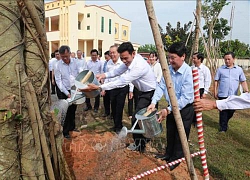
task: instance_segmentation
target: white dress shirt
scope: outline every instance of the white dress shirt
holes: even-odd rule
[[[96,76],[96,74],[100,74],[103,73],[103,63],[102,61],[97,59],[96,61],[91,60],[87,61],[87,64],[86,69],[92,71]]]
[[[55,58],[53,58],[49,60],[49,71],[52,71],[54,62],[58,60]]]
[[[105,73],[106,78],[111,78],[124,74],[116,80],[104,84],[100,86],[104,90],[108,90],[123,86],[123,85],[127,85],[131,82],[139,91],[146,92],[154,90],[156,87],[156,79],[151,67],[149,65],[142,57],[141,55],[136,54],[130,65],[128,67],[124,64],[120,65],[119,68],[116,69],[110,72]]]
[[[155,64],[151,65],[153,71],[155,75],[156,79],[158,83],[161,81],[162,75],[162,69],[160,63],[159,64],[156,60]]]
[[[204,88],[204,94],[208,94],[211,83],[211,75],[210,71],[208,67],[201,63],[202,64],[198,67],[196,68],[198,68],[199,78],[199,88]],[[192,68],[195,67],[193,64]]]
[[[86,69],[86,60],[84,58],[78,59],[77,57],[77,63],[80,68],[81,72],[82,71]]]
[[[62,92],[66,95],[68,95],[69,94],[68,89],[69,91],[74,84],[74,81],[77,75],[79,74],[80,70],[79,65],[78,67],[77,62],[76,60],[71,58],[70,63],[68,64],[64,63],[61,59],[58,63],[57,61],[57,66],[54,70],[55,75],[55,79],[56,83],[60,90]]]
[[[238,109],[245,109],[250,108],[250,93],[244,93],[239,96],[233,95],[230,96],[226,99],[220,100],[216,100],[217,108],[220,110],[232,109],[230,110]]]

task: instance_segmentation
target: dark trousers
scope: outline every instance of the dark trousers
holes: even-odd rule
[[[51,90],[51,94],[55,94],[56,86],[52,84],[52,71],[50,71],[50,76]]]
[[[173,114],[174,113],[170,113],[167,117],[166,125],[167,127],[167,141],[166,154],[170,157],[170,161],[171,161],[184,157],[184,155],[180,139],[179,135]],[[180,111],[185,131],[188,140],[194,113],[194,109],[192,104],[189,104],[181,110]]]
[[[95,97],[94,109],[98,110],[99,109],[100,101],[100,95],[99,95]],[[91,109],[92,107],[91,103],[90,102],[90,98],[86,98],[86,101],[85,101],[88,108]]]
[[[67,111],[63,126],[63,135],[66,136],[64,135],[69,135],[69,131],[73,131],[75,128],[75,114],[77,107],[77,105],[73,104],[69,106]],[[67,99],[68,97],[63,93],[59,90],[59,89],[58,87],[57,94],[58,99]]]
[[[230,119],[230,117],[231,119],[233,115],[235,111],[236,110],[223,110],[219,112],[219,121],[220,127],[219,131],[227,131],[228,127],[228,123]],[[219,100],[225,99],[228,97],[219,97]]]
[[[105,112],[106,115],[110,115],[110,108],[111,104],[110,95],[110,90],[106,90],[105,93],[104,97],[103,95],[103,100]]]
[[[114,122],[115,130],[116,130],[118,131],[122,129],[123,125],[122,123],[123,111],[124,106],[127,93],[128,89],[128,86],[126,86],[122,88],[118,88],[110,90],[110,94],[111,104],[112,114]]]
[[[199,91],[200,95],[200,99],[204,93],[204,88],[200,88]]]
[[[129,99],[129,94],[128,96],[128,112],[129,116],[132,116],[134,111],[135,111],[136,106],[137,108],[138,100],[138,94],[139,92],[137,88],[135,87],[134,86],[133,94],[133,98],[131,99]],[[129,93],[129,89],[128,92]]]
[[[135,115],[139,110],[140,110],[147,107],[151,104],[151,99],[154,93],[154,90],[147,92],[138,92],[138,104],[137,104],[135,112],[133,113],[132,120],[132,127],[136,120]],[[133,134],[133,138],[136,145],[137,146],[141,145],[140,146],[141,149],[145,148],[145,144],[150,140],[146,138],[141,134]],[[140,127],[138,123],[137,124],[135,127],[135,129],[140,129]]]

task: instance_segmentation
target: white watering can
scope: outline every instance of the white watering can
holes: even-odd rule
[[[148,108],[144,108],[139,111],[135,114],[136,121],[130,130],[129,130],[124,126],[121,131],[120,134],[124,135],[122,136],[127,136],[127,133],[142,134],[147,138],[151,138],[159,134],[163,131],[162,126],[162,124],[157,122],[157,118],[156,114],[157,110],[155,110],[151,112],[146,112]],[[138,123],[141,129],[135,129],[135,127],[137,123]]]

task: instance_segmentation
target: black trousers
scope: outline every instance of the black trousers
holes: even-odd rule
[[[137,108],[138,100],[138,94],[139,92],[137,88],[135,87],[134,86],[133,94],[133,98],[131,99],[129,99],[129,95],[128,96],[128,112],[129,116],[132,116],[134,111],[135,111],[136,106]],[[128,88],[128,93],[129,93],[129,89]]]
[[[56,86],[52,84],[52,71],[50,71],[50,77],[51,89],[51,93],[54,94],[55,94]]]
[[[170,113],[167,117],[166,125],[167,127],[167,141],[166,154],[170,157],[170,161],[171,161],[184,157],[184,155],[180,139],[179,135],[173,114],[174,113]],[[180,111],[185,131],[188,140],[194,113],[194,109],[192,104],[189,104],[181,110]]]
[[[77,105],[73,104],[69,106],[67,112],[63,126],[63,135],[66,136],[64,135],[69,135],[69,131],[73,131],[75,128],[75,114],[77,107]],[[67,99],[68,97],[63,93],[59,90],[59,89],[58,87],[57,94],[58,99]]]
[[[200,95],[200,99],[204,93],[204,88],[200,88],[199,91]]]
[[[124,105],[125,105],[125,101],[128,90],[128,86],[126,86],[122,88],[118,88],[110,90],[111,107],[113,119],[114,121],[115,130],[121,130],[123,126],[122,121]]]
[[[99,95],[95,97],[94,109],[98,109],[97,110],[99,109],[100,101],[100,95]],[[86,98],[86,101],[85,101],[88,108],[92,108],[92,106],[90,102],[90,98]]]
[[[111,103],[110,94],[110,90],[106,90],[105,93],[104,97],[103,95],[103,100],[105,113],[106,115],[110,115],[110,109]]]
[[[228,123],[229,121],[232,117],[235,111],[236,110],[223,110],[219,112],[219,122],[220,126],[219,131],[227,131],[228,127]],[[219,100],[225,99],[228,97],[219,97]]]
[[[154,93],[154,90],[148,92],[144,92],[138,91],[138,104],[137,104],[135,112],[133,113],[132,120],[132,126],[133,126],[136,120],[135,115],[138,111],[149,106],[151,103],[151,99]],[[145,148],[145,144],[150,140],[146,138],[141,134],[133,134],[133,138],[136,145],[136,146],[140,146],[140,148]],[[135,127],[135,129],[140,129],[140,127],[138,123],[137,124]]]

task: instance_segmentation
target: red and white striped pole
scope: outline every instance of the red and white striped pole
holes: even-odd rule
[[[203,131],[202,113],[203,112],[196,112],[197,125],[198,135],[199,148],[201,153],[201,158],[202,162],[203,172],[205,180],[209,180],[209,173],[206,158],[206,152],[204,140]],[[193,80],[194,92],[194,96],[195,100],[196,100],[200,99],[199,86],[199,76],[198,69],[197,67],[193,67],[192,70]]]
[[[183,158],[178,159],[174,161],[161,166],[155,168],[144,172],[140,174],[134,176],[130,178],[127,179],[129,180],[135,180],[139,179],[144,178],[144,177],[159,171],[164,169],[170,166],[174,165],[183,161],[185,161],[185,160],[184,156]],[[196,156],[201,154],[200,152],[196,152],[192,154],[191,155],[192,158]]]

